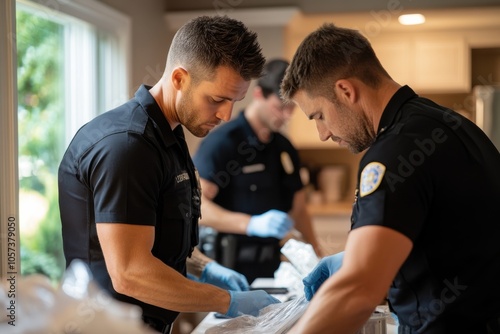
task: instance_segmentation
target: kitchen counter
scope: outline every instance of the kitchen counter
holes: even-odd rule
[[[206,330],[212,327],[220,324],[228,320],[229,319],[219,319],[215,317],[215,313],[211,311],[203,320],[191,333],[192,334],[204,334]],[[397,331],[397,326],[392,324],[387,324],[387,330],[386,334],[397,334],[398,330]]]
[[[204,334],[206,330],[212,327],[220,324],[230,319],[220,319],[215,317],[215,312],[210,312],[202,321],[190,334]],[[274,280],[272,279],[261,278],[256,280],[252,283],[252,287],[256,288],[261,287],[274,287]],[[397,334],[397,326],[392,324],[387,324],[387,334]],[[282,294],[278,295],[272,295],[282,301],[287,300],[290,296],[290,294]]]

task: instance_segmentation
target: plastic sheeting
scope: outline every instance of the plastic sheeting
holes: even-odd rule
[[[0,333],[17,334],[39,334],[43,333],[58,334],[107,334],[111,333],[130,334],[144,334],[155,333],[145,326],[141,318],[142,310],[137,306],[116,301],[106,292],[98,287],[96,283],[92,281],[92,276],[87,266],[82,261],[73,261],[65,273],[60,284],[56,289],[44,275],[34,275],[23,277],[17,282],[15,298],[9,297],[7,285],[0,285],[0,306],[4,311],[14,304],[13,319],[4,316],[0,318]]]
[[[277,304],[273,304],[261,310],[258,317],[255,317],[247,315],[238,317],[227,321],[219,325],[210,328],[204,333],[209,334],[268,334],[273,333],[277,334],[286,333],[298,320],[306,310],[308,303],[304,296],[286,302]]]

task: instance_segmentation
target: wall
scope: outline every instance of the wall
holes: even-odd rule
[[[500,42],[497,47],[477,48],[471,50],[472,69],[471,74],[472,86],[479,85],[500,85]]]
[[[163,73],[167,54],[173,34],[167,30],[164,18],[165,8],[165,0],[159,0],[131,1],[115,0],[101,0],[99,1],[127,15],[132,19],[131,59],[131,82],[129,95],[133,96],[138,87],[143,83],[150,85],[156,83]]]

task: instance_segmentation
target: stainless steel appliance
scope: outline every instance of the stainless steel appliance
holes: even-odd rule
[[[485,132],[495,145],[500,152],[500,86],[486,85],[480,85],[473,88],[473,94],[475,102],[476,114],[476,124]]]

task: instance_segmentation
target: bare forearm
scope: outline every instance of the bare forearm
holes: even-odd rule
[[[298,217],[293,217],[295,221],[295,227],[302,235],[307,243],[311,244],[315,251],[318,256],[321,257],[324,255],[321,250],[314,231],[311,218],[306,210],[298,215]]]
[[[303,334],[314,333],[356,333],[368,319],[378,303],[374,303],[360,293],[363,289],[356,290],[355,285],[349,284],[343,284],[341,280],[336,280],[332,277],[331,279],[327,280],[315,295],[310,304],[306,312],[289,333],[299,333]]]
[[[202,200],[202,218],[200,221],[200,225],[211,227],[220,232],[246,235],[247,227],[251,216],[243,213],[229,211],[216,204],[210,200],[204,197]]]
[[[322,333],[327,332],[354,333],[363,325],[386,294],[397,272],[410,253],[413,245],[411,240],[402,234],[392,229],[380,226],[364,226],[351,230],[346,245],[342,266],[335,273],[329,272],[330,278],[325,281],[313,298],[309,308],[301,319],[290,333]]]
[[[301,233],[304,238],[306,242],[310,243],[313,247],[317,255],[321,257],[324,255],[321,250],[314,231],[311,217],[306,206],[305,193],[303,189],[295,193],[292,211],[290,212],[290,216],[294,219],[295,223],[295,228]]]
[[[205,267],[208,263],[213,261],[214,260],[206,256],[202,253],[196,248],[195,248],[192,253],[191,257],[187,258],[186,260],[187,272],[197,277],[201,277],[201,275]]]
[[[228,292],[209,284],[204,284],[195,282],[188,279],[163,263],[156,258],[152,256],[139,264],[130,266],[120,273],[114,275],[113,284],[116,290],[121,293],[155,306],[181,312],[203,312],[216,311],[222,313],[226,313],[229,307],[230,297]]]

